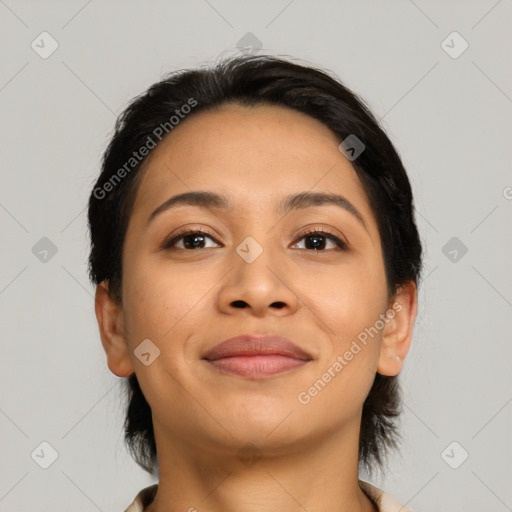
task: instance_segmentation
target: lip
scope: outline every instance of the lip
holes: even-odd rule
[[[253,335],[247,334],[228,339],[212,348],[202,358],[224,373],[233,374],[249,378],[262,378],[285,372],[304,365],[312,360],[312,356],[286,338],[275,335]]]

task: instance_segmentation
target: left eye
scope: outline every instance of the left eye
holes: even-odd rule
[[[301,235],[300,239],[308,239],[313,242],[308,245],[313,247],[305,247],[303,248],[317,251],[320,249],[325,249],[326,242],[321,239],[325,239],[334,243],[334,245],[343,250],[346,249],[346,244],[337,237],[331,233],[320,230],[314,230],[312,231]]]

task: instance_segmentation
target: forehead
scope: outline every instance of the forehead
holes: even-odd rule
[[[366,217],[371,216],[365,193],[352,165],[338,150],[339,139],[329,128],[319,121],[305,114],[286,107],[262,105],[248,107],[231,103],[218,109],[195,113],[180,123],[153,151],[144,163],[132,215],[148,212],[173,194],[207,189],[233,197],[237,208],[251,210],[258,208],[267,209],[282,196],[303,191],[319,191],[342,194],[358,207]]]

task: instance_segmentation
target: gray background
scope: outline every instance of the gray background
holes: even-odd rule
[[[366,99],[401,154],[414,188],[418,226],[426,249],[426,265],[413,344],[401,376],[405,396],[402,452],[391,457],[389,471],[371,480],[416,511],[512,511],[511,363],[512,299],[510,257],[512,246],[511,114],[512,110],[512,1],[316,1],[294,0],[251,2],[208,0],[164,2],[77,0],[65,2],[0,0],[1,67],[0,71],[1,145],[0,221],[2,240],[0,295],[2,335],[0,423],[1,441],[0,511],[52,510],[123,511],[140,489],[154,482],[131,460],[122,442],[123,399],[122,381],[108,371],[95,320],[93,294],[86,272],[88,241],[85,206],[115,120],[129,100],[167,72],[247,51],[291,56],[333,71],[350,87]],[[50,41],[39,36],[45,30],[59,43],[56,51],[45,59],[32,49],[31,42],[48,52]],[[261,41],[262,49],[237,48],[237,43],[250,31]],[[48,470],[39,466],[51,453],[39,444],[46,440],[59,454]],[[459,56],[463,41],[452,37],[441,43],[455,30],[470,46]],[[58,252],[43,253],[53,243]]]

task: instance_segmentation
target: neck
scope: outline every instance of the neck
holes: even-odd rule
[[[163,435],[164,430],[154,423],[159,463],[159,483],[156,497],[144,512],[172,512],[176,511],[221,512],[259,512],[263,510],[279,510],[285,512],[322,512],[326,510],[340,512],[379,512],[374,503],[358,486],[358,427],[327,434],[323,438],[313,441],[301,439],[283,448],[273,447],[267,442],[258,449],[241,442],[236,449],[218,448],[209,450],[204,447],[198,448],[197,443],[187,444]]]

